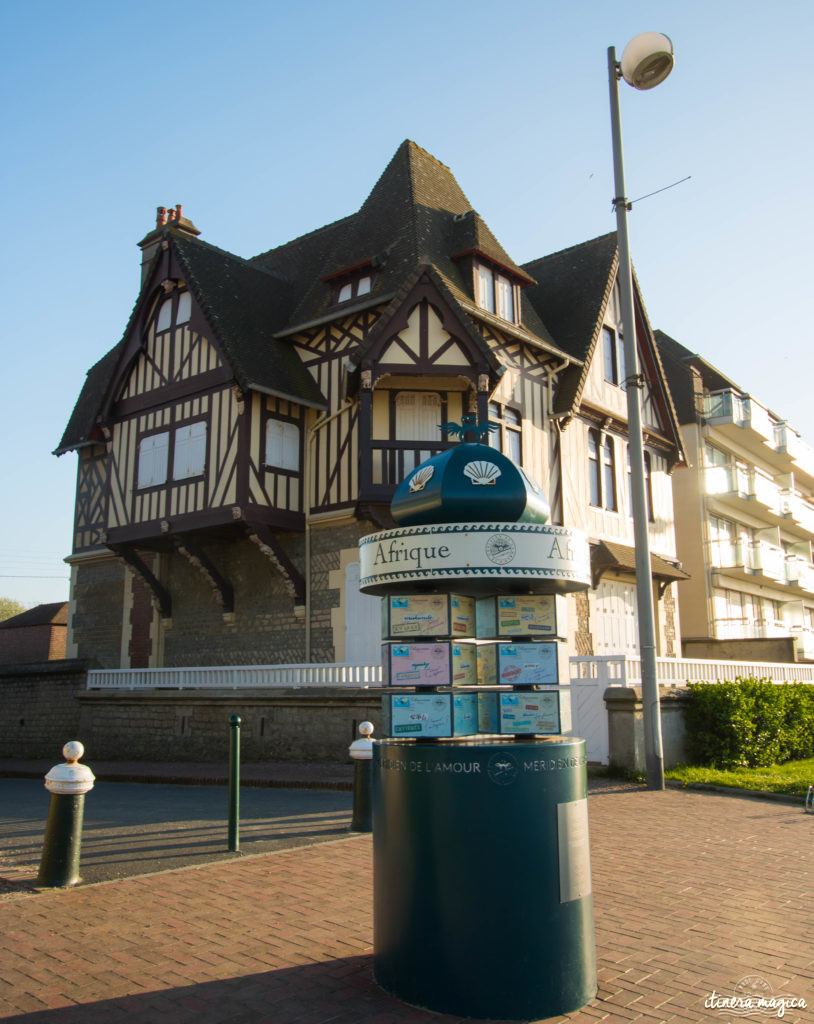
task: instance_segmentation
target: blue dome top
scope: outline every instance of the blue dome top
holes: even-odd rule
[[[503,454],[486,445],[466,443],[457,445],[427,460],[410,473],[399,485],[391,503],[391,514],[398,525],[407,526],[443,523],[491,522],[524,522],[546,524],[550,517],[550,507],[542,488]]]

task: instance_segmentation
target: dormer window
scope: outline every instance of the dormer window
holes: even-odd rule
[[[191,293],[187,290],[167,297],[160,305],[156,322],[156,331],[160,332],[170,329],[173,325],[173,311],[175,310],[174,324],[177,326],[189,322],[191,315]]]
[[[351,273],[339,275],[330,281],[334,288],[334,304],[342,303],[363,297],[372,291],[373,275],[369,266],[357,270]]]
[[[511,323],[515,323],[517,305],[515,292],[517,287],[509,277],[499,272],[496,268],[484,263],[478,263],[476,268],[477,272],[477,301],[479,306],[486,311],[496,315]]]

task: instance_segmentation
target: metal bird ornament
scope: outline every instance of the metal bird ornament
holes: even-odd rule
[[[460,438],[463,438],[466,433],[473,430],[479,438],[488,437],[490,432],[498,429],[498,424],[488,421],[478,423],[476,414],[465,414],[461,416],[461,424],[452,421],[439,425],[439,429],[446,434]]]

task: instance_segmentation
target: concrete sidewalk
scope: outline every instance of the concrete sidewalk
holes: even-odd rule
[[[450,1024],[457,1019],[408,1007],[379,990],[372,978],[371,837],[359,836],[306,848],[66,890],[10,895],[0,900],[0,1011],[19,1024],[106,1024],[119,1021],[212,1024]],[[809,1008],[787,1008],[782,1020],[795,1024],[814,1022],[814,932],[811,905],[814,818],[796,807],[733,797],[672,790],[661,793],[594,783],[589,801],[599,980],[599,995],[583,1009],[561,1020],[587,1024],[601,1020],[694,1024],[737,1019],[713,1006],[714,997],[731,996],[740,983],[770,986],[774,995],[807,1001]]]

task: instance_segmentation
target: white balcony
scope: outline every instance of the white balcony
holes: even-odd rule
[[[749,474],[749,495],[766,511],[775,516],[783,516],[783,495],[781,490],[769,476],[756,469],[752,469]]]
[[[775,426],[775,449],[785,453],[793,461],[795,473],[803,474],[814,481],[814,448],[804,442],[798,433],[786,423],[780,423]]]
[[[712,392],[705,398],[705,419],[710,426],[716,426],[721,428],[734,427],[743,432],[752,434],[758,440],[775,448],[775,423],[765,408],[751,397],[742,395],[730,389]]]
[[[792,627],[791,633],[794,639],[796,657],[807,660],[814,660],[814,631],[810,629],[801,627]]]
[[[786,487],[781,493],[781,509],[785,519],[798,526],[808,533],[814,535],[814,506],[803,499],[799,492]]]
[[[752,568],[752,561],[743,545],[738,541],[727,542],[723,541],[715,541],[710,544],[710,564],[712,568],[718,570],[737,569],[744,570]]]
[[[754,573],[778,582],[786,582],[786,557],[782,548],[774,544],[764,541],[755,541],[750,545],[749,558],[749,566]]]

